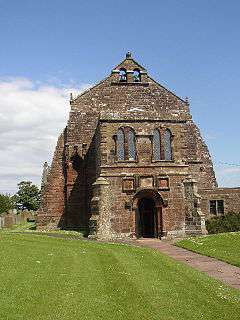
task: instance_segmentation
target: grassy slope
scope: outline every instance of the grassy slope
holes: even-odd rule
[[[203,319],[239,319],[240,307],[240,292],[229,288],[205,275],[172,260],[156,251],[149,249],[134,247],[125,245],[107,244],[77,240],[69,240],[52,238],[45,236],[0,233],[1,252],[0,269],[0,319],[8,320],[29,319],[33,320],[38,319],[86,319],[90,320],[101,319],[133,320],[137,319],[150,320],[160,319],[167,320],[182,319],[186,320]]]
[[[240,267],[240,232],[234,232],[230,233],[221,233],[207,236],[203,237],[190,238],[178,241],[176,245],[193,251],[225,261],[229,263]]]

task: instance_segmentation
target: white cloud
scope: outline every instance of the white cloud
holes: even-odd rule
[[[236,174],[234,173],[239,174],[240,172],[240,166],[234,166],[230,167],[224,167],[217,171],[219,172],[219,173],[223,175],[226,174]]]
[[[45,161],[51,162],[52,156],[58,135],[66,125],[69,111],[69,96],[70,92],[77,94],[90,87],[87,85],[81,85],[78,89],[67,86],[59,88],[53,85],[43,84],[38,85],[29,79],[17,78],[10,78],[6,79],[0,79],[0,175],[0,192],[15,192],[17,187],[17,183],[23,180],[30,180],[39,185],[42,168],[42,163]]]
[[[240,185],[240,166],[236,165],[230,165],[228,166],[216,166],[215,170],[219,186],[222,187],[239,187]]]

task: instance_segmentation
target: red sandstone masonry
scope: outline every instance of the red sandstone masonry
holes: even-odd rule
[[[71,109],[66,129],[64,135],[60,136],[46,184],[43,191],[42,205],[38,221],[39,227],[56,226],[72,228],[88,228],[89,220],[92,215],[93,184],[100,175],[110,182],[110,190],[113,200],[110,208],[112,229],[115,234],[130,236],[136,235],[136,213],[133,208],[134,197],[141,188],[141,177],[148,176],[152,183],[152,189],[162,200],[162,231],[165,235],[184,232],[186,212],[193,208],[200,210],[197,203],[198,195],[195,191],[186,198],[184,186],[187,179],[195,179],[198,187],[212,190],[216,188],[216,181],[210,155],[197,127],[192,120],[188,103],[157,83],[147,75],[146,70],[129,57],[114,69],[111,75],[89,90],[70,101]],[[116,147],[115,142],[117,129],[123,126],[129,126],[134,129],[136,135],[137,161],[132,163],[128,162],[120,163],[116,162]],[[173,161],[153,162],[151,158],[152,147],[151,139],[154,128],[162,129],[167,128],[172,132],[172,143]],[[169,182],[169,188],[165,190],[158,190],[156,181],[161,176],[166,176]],[[119,68],[125,68],[128,72],[128,83],[120,83],[118,72]],[[124,180],[133,177],[135,186],[131,191],[125,192],[123,188]],[[141,83],[133,83],[132,72],[137,67],[141,72]]]

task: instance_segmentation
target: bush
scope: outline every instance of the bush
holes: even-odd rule
[[[211,219],[206,221],[206,227],[208,231],[209,234],[219,233],[230,232],[240,231],[240,213],[229,213],[223,216],[220,216],[212,218]]]

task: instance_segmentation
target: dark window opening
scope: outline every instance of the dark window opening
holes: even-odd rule
[[[210,200],[209,202],[210,214],[217,215],[223,215],[224,213],[224,200]]]
[[[217,200],[217,208],[218,214],[224,214],[224,201],[222,200]]]

